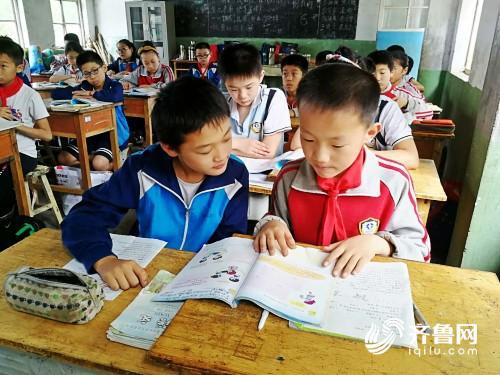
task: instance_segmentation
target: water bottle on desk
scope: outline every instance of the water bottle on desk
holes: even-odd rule
[[[186,49],[184,45],[182,44],[180,44],[179,47],[179,60],[185,60],[186,58]]]
[[[268,64],[271,65],[275,65],[275,59],[274,48],[272,47],[270,48],[269,49],[268,60]]]
[[[195,60],[195,46],[196,42],[194,41],[190,41],[190,45],[188,47],[188,60],[192,60],[191,61]]]

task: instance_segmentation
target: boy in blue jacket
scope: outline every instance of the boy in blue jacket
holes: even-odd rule
[[[135,261],[117,259],[112,252],[112,243],[107,228],[115,228],[128,209],[136,209],[140,236],[167,241],[169,248],[198,252],[204,244],[222,239],[237,233],[245,233],[247,228],[248,190],[248,172],[240,160],[230,156],[232,144],[228,105],[224,97],[214,85],[206,81],[190,77],[184,77],[167,85],[160,93],[152,112],[152,120],[159,142],[136,154],[130,156],[122,167],[106,183],[90,189],[83,196],[83,200],[73,208],[62,224],[62,236],[64,244],[76,258],[90,270],[95,269],[113,290],[147,285],[147,274]]]
[[[70,87],[54,90],[52,93],[52,99],[88,98],[94,98],[99,101],[116,103],[123,102],[123,86],[118,82],[113,80],[106,75],[107,68],[98,54],[93,51],[85,51],[77,56],[77,65],[82,72],[84,81],[77,87]],[[113,157],[109,140],[109,136],[106,132],[87,139],[88,149],[91,154],[91,165],[94,170],[103,171],[110,171],[113,167]],[[129,128],[122,105],[115,107],[117,129],[118,143],[121,151],[128,147],[128,141],[130,133]],[[72,140],[58,155],[58,162],[64,165],[73,166],[79,164],[79,150],[76,143],[76,140]]]

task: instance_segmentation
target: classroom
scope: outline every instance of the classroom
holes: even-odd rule
[[[500,180],[500,1],[487,0],[0,0],[0,374],[206,373],[213,374],[364,374],[493,374],[499,372],[500,232],[497,227],[499,203],[495,182]]]

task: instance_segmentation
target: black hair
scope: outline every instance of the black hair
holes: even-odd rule
[[[305,76],[300,83],[297,92],[297,100],[300,107],[305,104],[310,105],[321,111],[332,110],[337,110],[350,108],[359,114],[361,120],[369,126],[373,123],[374,116],[377,110],[380,94],[380,88],[377,81],[374,76],[352,65],[342,64],[325,64],[309,72]]]
[[[408,58],[408,69],[407,73],[408,75],[411,71],[413,67],[414,63],[414,61],[412,57],[411,56],[407,56]]]
[[[92,51],[88,50],[90,51],[85,51],[80,54],[77,58],[77,66],[81,69],[82,66],[87,63],[92,62],[93,62],[99,65],[99,66],[103,66],[104,64],[103,60],[102,59],[96,52]]]
[[[197,42],[195,46],[195,50],[200,49],[206,49],[210,50],[210,45],[206,42]]]
[[[326,61],[326,56],[329,54],[333,54],[333,51],[327,50],[322,51],[318,52],[315,58],[315,65],[318,66],[324,64]]]
[[[369,57],[360,57],[359,61],[358,59],[358,64],[362,70],[363,70],[371,74],[374,74],[376,69],[376,65],[373,60]]]
[[[0,54],[5,54],[11,59],[12,59],[16,66],[23,64],[24,60],[24,52],[23,48],[9,37],[5,36],[0,36]]]
[[[281,69],[283,72],[283,68],[288,65],[299,67],[303,74],[306,74],[308,70],[308,66],[309,64],[307,60],[304,56],[297,54],[292,54],[285,57],[281,60]]]
[[[144,41],[143,42],[143,43],[141,47],[145,47],[148,46],[156,48],[155,44],[152,41],[146,40]]]
[[[375,65],[387,65],[390,71],[392,71],[394,67],[392,55],[388,51],[384,50],[376,50],[369,54],[367,57],[371,59]]]
[[[122,39],[117,42],[117,47],[119,44],[123,44],[125,45],[130,49],[132,50],[131,60],[137,59],[139,57],[137,53],[137,49],[133,43],[127,39]]]
[[[398,61],[400,65],[404,68],[407,68],[408,66],[408,57],[405,52],[404,52],[400,50],[394,50],[389,52],[392,57],[393,61],[396,60]]]
[[[83,53],[84,51],[82,47],[79,43],[71,41],[70,41],[66,44],[65,49],[65,55],[66,55],[70,52],[76,52],[79,54]]]
[[[357,57],[355,52],[350,48],[346,46],[340,45],[334,52],[334,54],[338,54],[350,60],[351,61],[356,63],[357,61]]]
[[[183,143],[186,135],[201,130],[204,126],[209,125],[217,124],[226,119],[230,116],[229,106],[224,96],[215,85],[206,80],[197,79],[190,76],[185,76],[166,85],[160,92],[156,100],[152,113],[152,123],[159,141],[170,146],[173,150],[178,150],[179,146]],[[193,102],[197,103],[194,107]]]
[[[218,66],[219,71],[222,77],[249,77],[256,76],[260,77],[262,71],[262,67],[259,50],[252,45],[245,43],[241,43],[239,44],[231,44],[225,47],[219,57]]]
[[[64,37],[64,41],[67,42],[74,42],[80,44],[80,41],[78,35],[74,33],[67,33]]]
[[[389,46],[386,50],[390,52],[396,51],[400,51],[404,53],[405,53],[405,48],[400,45],[393,45]]]

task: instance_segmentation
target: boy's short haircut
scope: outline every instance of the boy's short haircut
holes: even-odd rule
[[[210,50],[210,45],[206,42],[197,42],[195,46],[195,50],[202,49],[206,49]]]
[[[359,114],[361,120],[369,126],[373,123],[374,117],[377,110],[380,96],[380,88],[377,81],[373,75],[354,66],[345,64],[324,64],[308,73],[300,82],[297,92],[297,99],[299,108],[305,104],[313,106],[320,111],[348,109],[350,108]]]
[[[404,52],[400,50],[394,50],[389,52],[392,57],[393,61],[396,60],[398,61],[403,68],[407,68],[408,66],[408,57],[405,52]]]
[[[67,33],[64,37],[64,41],[67,42],[74,42],[80,44],[80,41],[78,35],[73,33]]]
[[[414,63],[414,61],[412,57],[407,55],[408,59],[408,69],[407,73],[408,75],[411,71],[413,67]]]
[[[395,45],[397,44],[389,46],[386,50],[390,52],[397,51],[403,51],[401,52],[405,53],[405,48],[400,45]]]
[[[357,62],[357,60],[356,53],[350,48],[346,46],[340,45],[334,52],[334,54],[338,54],[350,60],[350,61]]]
[[[283,68],[288,65],[296,66],[297,67],[301,70],[303,74],[306,74],[308,70],[308,65],[309,65],[307,60],[304,56],[297,54],[292,54],[285,57],[281,60],[281,71],[283,71]]]
[[[260,77],[262,69],[260,54],[255,46],[245,43],[239,44],[232,44],[225,47],[219,57],[218,68],[221,76],[226,78],[229,77],[253,77],[255,76]]]
[[[16,66],[23,64],[24,60],[24,51],[20,45],[16,43],[10,38],[5,36],[0,36],[0,54],[5,54],[11,59],[12,59]]]
[[[186,135],[201,130],[204,126],[218,124],[230,116],[229,106],[225,97],[218,89],[215,85],[208,81],[195,78],[190,76],[186,76],[181,78],[166,85],[160,92],[158,96],[152,112],[152,123],[159,141],[170,146],[173,150],[178,150],[179,146],[183,143]],[[193,102],[197,103],[193,107]]]
[[[391,53],[385,50],[376,50],[369,54],[367,57],[371,59],[375,65],[387,65],[390,71],[392,71],[394,67],[393,60]]]
[[[77,58],[77,66],[81,69],[84,64],[91,62],[93,62],[100,66],[101,66],[105,65],[102,59],[96,52],[92,51],[84,51],[84,52],[80,54]]]
[[[374,74],[376,69],[376,66],[372,59],[368,57],[360,57],[358,60],[358,64],[362,70],[363,70],[371,74]]]
[[[327,50],[325,50],[318,53],[317,54],[315,58],[315,65],[318,66],[324,64],[326,61],[326,56],[330,54],[333,54],[333,51]]]
[[[66,44],[65,49],[65,55],[66,55],[70,52],[76,52],[79,54],[83,53],[84,51],[82,47],[79,43],[72,41],[70,41]]]

